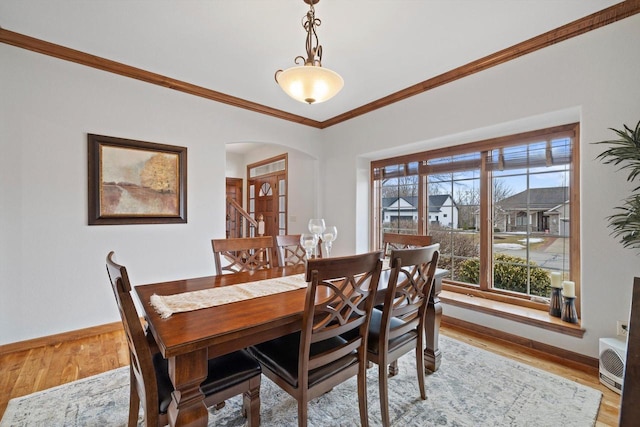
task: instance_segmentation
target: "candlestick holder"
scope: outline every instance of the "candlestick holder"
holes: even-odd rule
[[[578,323],[578,319],[575,304],[575,297],[566,297],[565,295],[563,305],[562,304],[561,320],[570,323]]]
[[[562,313],[562,301],[561,288],[553,287],[551,289],[551,297],[549,309],[549,315],[556,317],[561,317]]]

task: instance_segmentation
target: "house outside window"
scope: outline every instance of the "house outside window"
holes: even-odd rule
[[[387,231],[402,233],[431,235],[433,241],[441,244],[440,268],[448,269],[447,289],[462,291],[476,289],[499,299],[504,297],[527,300],[550,297],[550,272],[561,272],[564,280],[573,280],[579,288],[580,275],[579,260],[579,216],[578,123],[546,129],[372,162],[373,224],[374,248],[380,248],[383,233]]]
[[[383,232],[392,232],[404,234],[417,234],[418,214],[418,197],[408,196],[403,197],[393,197],[383,198],[382,211],[383,224],[382,227]],[[439,196],[435,195],[429,197],[429,204],[428,221],[433,224],[437,224],[451,228],[457,228],[457,209],[450,195]],[[451,216],[448,217],[447,210],[452,210]],[[440,215],[444,218],[440,221]]]

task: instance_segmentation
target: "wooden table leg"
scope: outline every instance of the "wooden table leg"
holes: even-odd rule
[[[175,390],[172,394],[172,401],[168,410],[168,417],[171,426],[201,426],[206,427],[208,423],[208,412],[204,402],[204,395],[200,389],[200,384],[206,379],[208,371],[208,365],[207,361],[208,353],[206,348],[190,353],[173,357],[169,359],[169,374],[174,386]]]
[[[442,308],[438,294],[439,295],[442,289],[442,276],[445,274],[436,274],[436,275],[429,299],[426,316],[425,328],[426,338],[426,347],[424,351],[425,371],[435,372],[439,368],[441,360],[441,352],[439,348],[439,331],[442,313]]]

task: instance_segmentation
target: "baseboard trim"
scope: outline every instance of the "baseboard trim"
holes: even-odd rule
[[[123,330],[122,322],[117,321],[112,323],[105,324],[56,334],[3,345],[0,345],[0,355],[12,353],[50,345],[54,345],[63,342],[75,340],[93,336]]]
[[[599,365],[599,359],[546,344],[523,337],[462,320],[448,316],[443,315],[441,321],[443,326],[466,330],[478,335],[489,337],[538,351],[560,359],[564,362],[569,361],[597,369]]]

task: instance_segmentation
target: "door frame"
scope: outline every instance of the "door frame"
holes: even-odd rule
[[[247,199],[246,208],[247,212],[255,218],[255,207],[251,208],[251,187],[254,181],[262,178],[275,177],[274,194],[274,205],[276,210],[274,213],[277,220],[273,231],[274,235],[280,234],[283,229],[286,235],[288,231],[288,152],[280,155],[276,156],[253,163],[247,165],[246,173],[247,179]],[[274,171],[268,171],[259,175],[251,176],[252,169],[255,169],[268,166],[268,165],[278,163],[284,161],[284,168]],[[279,182],[282,177],[284,178],[284,194],[281,194]],[[284,211],[280,211],[280,199],[282,196],[283,200]],[[284,224],[280,223],[281,214],[284,214]],[[254,187],[254,199],[259,189]]]

